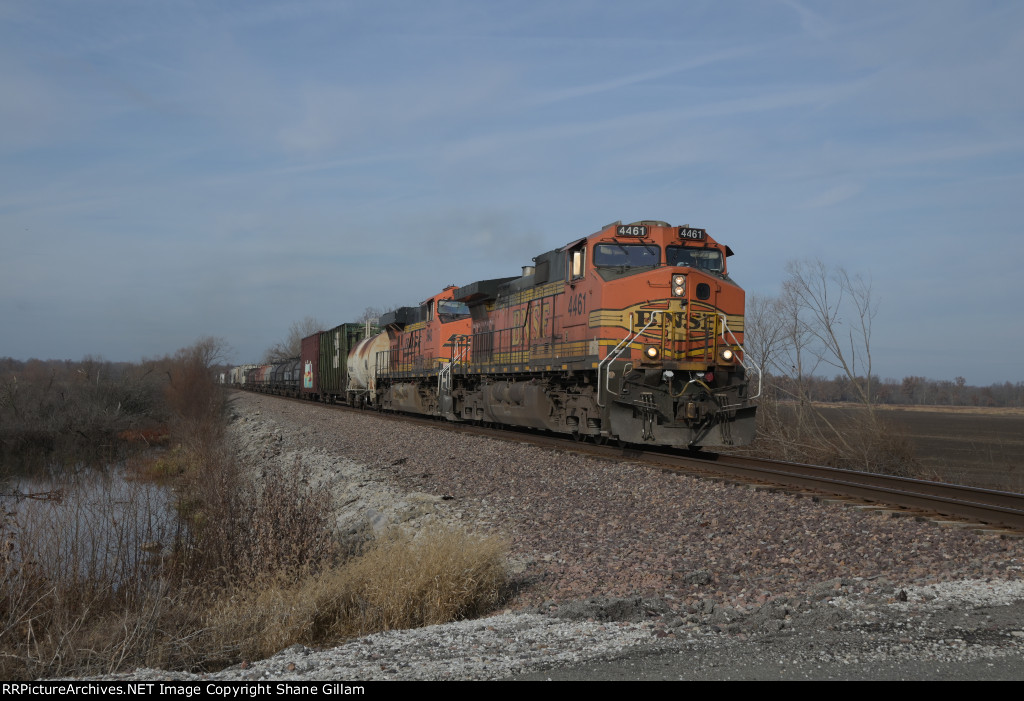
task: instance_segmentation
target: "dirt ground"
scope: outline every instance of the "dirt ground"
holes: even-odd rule
[[[880,407],[882,415],[890,419],[894,430],[904,431],[914,444],[917,455],[925,468],[934,472],[936,478],[945,481],[1007,491],[1024,492],[1024,410],[959,407]],[[825,412],[845,412],[849,409],[833,406],[824,408]]]

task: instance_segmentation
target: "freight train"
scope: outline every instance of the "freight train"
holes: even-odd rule
[[[449,420],[540,429],[601,443],[609,440],[690,448],[749,444],[753,439],[761,373],[743,354],[744,292],[728,275],[727,259],[733,252],[701,228],[649,220],[631,223],[613,222],[594,233],[538,256],[516,276],[447,287],[419,304],[387,312],[373,324],[345,324],[303,339],[301,357],[269,366],[242,366],[232,369],[228,381],[243,388],[392,411],[435,416]]]

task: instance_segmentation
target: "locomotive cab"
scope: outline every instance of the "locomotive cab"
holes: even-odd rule
[[[705,230],[687,226],[672,226],[660,221],[644,221],[626,225],[616,222],[591,237],[595,287],[600,289],[600,310],[590,314],[589,326],[604,335],[596,379],[600,404],[607,409],[610,434],[631,442],[651,441],[682,446],[746,443],[752,440],[754,408],[751,400],[742,348],[744,292],[727,276],[726,261],[732,250],[716,242]]]

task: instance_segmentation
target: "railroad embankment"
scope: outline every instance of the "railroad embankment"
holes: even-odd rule
[[[247,435],[251,453],[286,461],[307,460],[325,475],[340,476],[338,499],[349,529],[382,528],[407,521],[414,528],[431,521],[461,524],[473,532],[497,534],[508,539],[517,592],[505,606],[517,610],[598,595],[656,597],[677,611],[710,599],[737,609],[804,594],[825,582],[845,580],[861,592],[880,592],[898,584],[905,586],[969,578],[1019,578],[1024,561],[1024,542],[967,528],[947,527],[930,521],[822,503],[812,498],[662,472],[638,464],[609,461],[494,439],[480,438],[396,423],[372,413],[339,412],[319,406],[238,393],[235,397],[236,426]]]
[[[302,464],[312,482],[332,491],[337,527],[351,539],[454,523],[469,533],[497,536],[508,542],[511,588],[496,617],[373,635],[326,651],[294,645],[267,660],[229,668],[210,677],[220,679],[330,679],[659,678],[1015,678],[1024,660],[1024,540],[817,501],[810,498],[663,472],[646,467],[395,423],[371,413],[354,413],[256,395],[233,396],[231,431],[255,474],[275,464]],[[192,678],[189,674],[142,671],[133,678]]]

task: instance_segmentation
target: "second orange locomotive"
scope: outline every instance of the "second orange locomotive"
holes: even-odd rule
[[[642,220],[632,224],[613,223],[591,235],[537,256],[520,276],[449,287],[415,307],[405,307],[381,316],[382,335],[364,340],[349,360],[363,363],[362,380],[349,396],[388,410],[443,416],[448,419],[530,427],[592,438],[683,447],[741,445],[754,439],[756,390],[742,352],[744,291],[729,278],[725,259],[733,253],[702,229]]]

